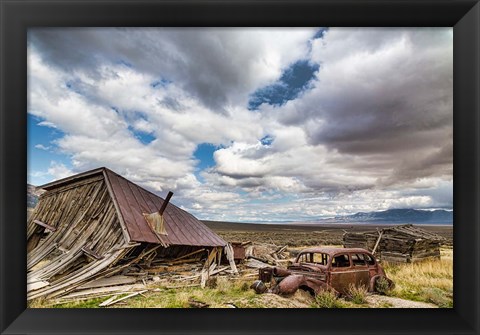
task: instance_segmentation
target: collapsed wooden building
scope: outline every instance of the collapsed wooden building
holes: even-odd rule
[[[436,234],[414,226],[410,224],[390,227],[362,233],[350,232],[343,233],[343,243],[344,247],[357,247],[366,249],[375,254],[377,258],[383,261],[407,263],[423,260],[430,258],[440,258],[440,245],[445,242],[445,238]]]
[[[100,278],[111,277],[140,262],[147,265],[157,260],[195,258],[219,263],[222,253],[231,250],[226,242],[191,214],[150,192],[106,168],[98,168],[41,186],[46,192],[42,194],[36,207],[27,222],[27,296],[28,300],[40,297],[58,297],[68,293],[80,286]],[[158,212],[164,210],[159,220],[160,226],[151,226],[147,220],[148,214]]]

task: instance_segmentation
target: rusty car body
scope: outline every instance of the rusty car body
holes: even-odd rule
[[[339,295],[346,295],[351,285],[359,287],[363,285],[371,292],[387,289],[393,289],[394,282],[387,278],[384,270],[371,253],[365,249],[357,248],[345,248],[315,247],[302,250],[297,256],[294,262],[285,269],[277,267],[266,267],[259,269],[259,279],[251,287],[258,293],[270,292],[285,295],[293,294],[300,288],[314,295],[324,290],[330,290]]]

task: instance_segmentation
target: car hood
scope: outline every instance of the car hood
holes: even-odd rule
[[[327,266],[317,264],[307,263],[293,263],[292,265],[288,266],[288,270],[295,271],[299,271],[318,272],[325,272],[327,268]]]

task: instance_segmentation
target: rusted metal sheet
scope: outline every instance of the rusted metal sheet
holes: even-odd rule
[[[164,199],[148,191],[108,169],[104,168],[104,173],[106,178],[111,184],[114,195],[119,207],[129,233],[131,232],[132,241],[141,242],[160,243],[160,240],[168,245],[212,246],[223,246],[227,243],[192,215],[170,203],[166,207],[163,214],[165,227],[167,235],[158,236],[152,230],[145,219],[142,213],[151,213],[159,211],[164,203]]]
[[[105,171],[113,191],[115,200],[118,204],[120,211],[132,240],[137,242],[160,243],[159,239],[146,222],[142,214],[144,207],[142,209],[143,202],[138,199],[134,194],[131,187],[130,182],[116,174]]]
[[[245,259],[245,248],[242,244],[241,242],[231,242],[231,243],[233,250],[234,260],[241,260]]]

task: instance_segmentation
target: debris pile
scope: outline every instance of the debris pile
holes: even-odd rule
[[[54,294],[49,296],[52,305],[75,302],[97,298],[104,298],[98,306],[103,307],[125,304],[127,299],[143,295],[149,291],[156,292],[164,290],[191,287],[203,288],[207,287],[214,288],[218,277],[225,277],[232,280],[258,277],[258,268],[267,265],[278,265],[288,261],[287,246],[278,246],[271,244],[254,244],[250,242],[235,243],[229,243],[223,248],[201,248],[174,258],[162,257],[160,253],[162,246],[156,246],[138,253],[133,251],[123,257],[122,262],[108,271],[99,273],[94,279],[76,287],[65,294]],[[205,308],[209,306],[194,300],[188,302],[192,308]],[[244,259],[233,258],[232,255],[238,255],[240,246],[244,249]],[[31,288],[31,296],[35,296],[36,288]]]
[[[166,289],[172,289],[190,287],[206,287],[212,282],[216,275],[235,277],[239,272],[237,268],[233,268],[229,263],[223,265],[222,249],[207,250],[201,249],[175,259],[153,258],[147,256],[151,254],[145,253],[145,257],[134,263],[127,263],[112,275],[101,277],[78,286],[67,294],[50,296],[53,304],[59,304],[92,299],[93,298],[108,298],[98,306],[107,307],[138,295],[142,295],[149,290],[155,291],[160,286]],[[31,290],[33,294],[36,290]]]
[[[245,253],[246,261],[246,266],[253,268],[262,268],[268,266],[282,266],[286,267],[290,258],[287,248],[287,245],[283,246],[279,246],[274,244],[262,243],[249,243]]]
[[[377,258],[383,261],[402,263],[408,263],[422,260],[430,258],[440,258],[440,245],[447,240],[443,237],[410,224],[406,224],[363,233],[346,232],[343,236],[344,248],[363,248],[368,250],[375,254]]]

